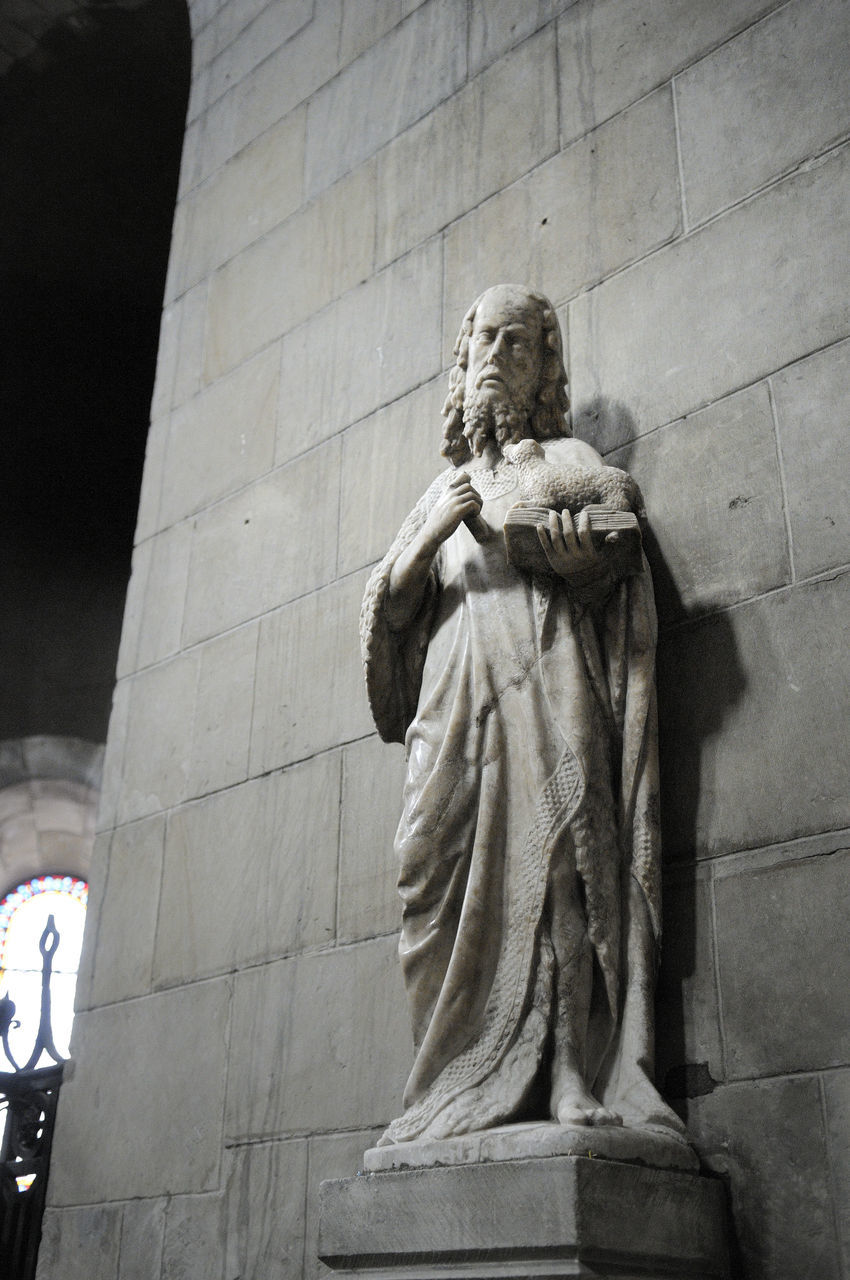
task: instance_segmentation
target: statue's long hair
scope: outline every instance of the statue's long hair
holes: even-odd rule
[[[518,286],[497,286],[511,288],[539,308],[542,321],[542,338],[545,350],[537,396],[529,418],[528,436],[540,440],[571,436],[567,382],[560,329],[555,309],[543,294]],[[469,343],[477,310],[485,294],[481,294],[465,314],[454,349],[456,362],[449,375],[449,392],[442,410],[446,419],[441,452],[457,467],[472,457],[469,444],[463,433],[463,416],[465,381],[468,362]]]

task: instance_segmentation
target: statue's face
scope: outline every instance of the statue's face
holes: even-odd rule
[[[542,318],[538,306],[516,290],[498,287],[486,292],[478,306],[470,339],[465,391],[467,398],[474,391],[480,399],[497,402],[503,400],[531,409],[538,389],[543,358],[542,341]]]

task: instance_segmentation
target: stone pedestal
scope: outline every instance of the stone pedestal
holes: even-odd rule
[[[695,1174],[579,1155],[557,1155],[546,1158],[504,1160],[485,1163],[390,1170],[322,1183],[319,1258],[338,1273],[365,1278],[489,1280],[498,1277],[592,1277],[603,1280],[727,1280],[729,1274],[722,1186]]]

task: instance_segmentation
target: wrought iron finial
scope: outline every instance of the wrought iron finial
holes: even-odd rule
[[[39,942],[39,950],[43,958],[40,1018],[38,1031],[32,1053],[23,1069],[27,1070],[36,1066],[44,1051],[58,1064],[65,1060],[56,1048],[52,1032],[50,980],[52,973],[53,957],[59,945],[60,937],[53,914],[50,914]]]
[[[0,1000],[0,1037],[6,1057],[16,1071],[20,1069],[12,1054],[9,1043],[9,1031],[13,1026],[18,1027],[21,1023],[14,1018],[16,1007],[15,1003],[7,993]]]

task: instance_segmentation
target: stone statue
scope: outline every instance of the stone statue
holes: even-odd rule
[[[653,1000],[660,927],[660,865],[655,678],[656,621],[650,575],[639,546],[643,509],[638,487],[624,472],[606,467],[591,446],[571,438],[560,332],[554,308],[544,296],[520,286],[499,285],[480,296],[463,319],[446,403],[443,452],[450,461],[413,510],[368,584],[361,617],[361,637],[371,711],[383,739],[406,742],[407,778],[396,847],[403,912],[400,955],[412,1013],[415,1059],[404,1095],[405,1112],[390,1125],[381,1143],[444,1138],[534,1118],[569,1126],[623,1126],[680,1135],[684,1127],[653,1087]],[[529,558],[509,541],[514,522]]]

